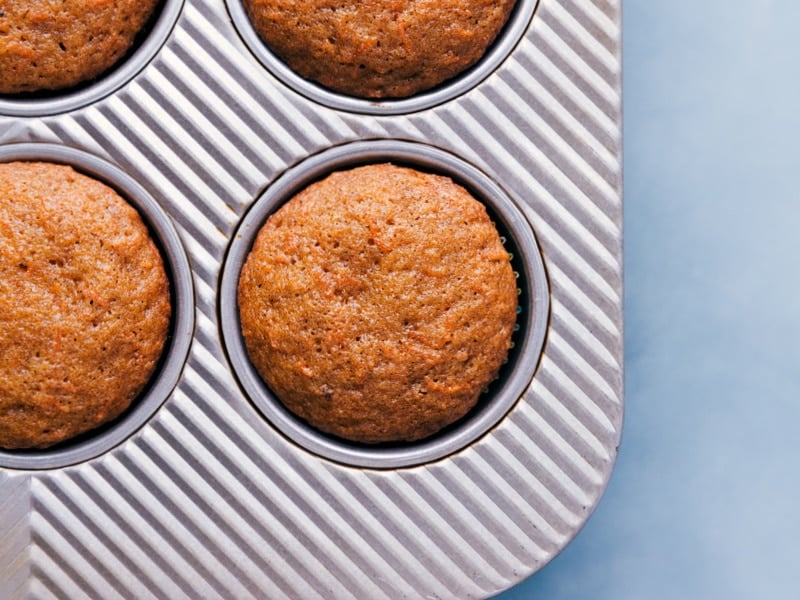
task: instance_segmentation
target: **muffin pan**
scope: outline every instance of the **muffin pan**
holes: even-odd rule
[[[575,536],[601,497],[614,464],[622,426],[622,266],[620,10],[619,1],[521,0],[506,29],[484,60],[469,73],[426,94],[399,101],[370,102],[329,94],[283,73],[254,47],[235,0],[165,0],[154,28],[127,62],[88,88],[46,97],[0,98],[0,160],[48,160],[67,163],[116,187],[143,215],[159,242],[171,275],[176,312],[168,357],[144,398],[115,425],[50,452],[0,452],[0,596],[7,598],[91,597],[114,598],[460,598],[493,596],[540,569]],[[242,352],[233,290],[241,263],[258,225],[288,194],[333,169],[381,159],[447,174],[470,189],[492,212],[520,275],[520,327],[509,363],[477,409],[456,426],[423,443],[374,448],[341,444],[287,418],[252,373]]]

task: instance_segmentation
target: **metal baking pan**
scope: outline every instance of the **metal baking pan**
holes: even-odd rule
[[[430,93],[402,101],[366,102],[329,93],[292,76],[249,33],[238,0],[164,0],[158,20],[124,64],[94,84],[66,94],[22,98],[0,97],[0,160],[37,159],[66,162],[115,186],[143,215],[168,261],[176,310],[168,356],[146,396],[120,421],[74,442],[43,452],[0,452],[0,598],[486,598],[508,588],[540,569],[569,543],[597,505],[615,462],[623,415],[620,1],[521,0],[507,28],[479,66]],[[488,206],[515,259],[520,279],[520,329],[507,367],[467,420],[422,444],[373,448],[342,444],[289,419],[249,371],[240,347],[232,290],[253,230],[287,194],[331,169],[385,159],[443,173],[465,185]]]

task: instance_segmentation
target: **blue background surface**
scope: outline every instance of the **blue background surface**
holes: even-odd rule
[[[548,567],[498,598],[508,600],[800,599],[800,298],[800,3],[796,0],[705,0],[698,2],[624,0],[624,52],[626,417],[619,460],[606,494],[581,534]]]

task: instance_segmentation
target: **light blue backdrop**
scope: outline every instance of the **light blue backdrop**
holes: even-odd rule
[[[573,543],[541,572],[499,597],[503,600],[737,600],[800,600],[800,0],[704,0],[700,1],[624,0],[626,419],[620,456],[610,485],[594,516]]]

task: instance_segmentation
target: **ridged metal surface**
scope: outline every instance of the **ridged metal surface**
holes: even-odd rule
[[[523,40],[495,73],[462,97],[422,113],[385,117],[360,116],[320,107],[279,84],[244,48],[221,0],[187,0],[173,33],[152,63],[124,89],[88,107],[69,114],[39,118],[0,117],[0,143],[43,141],[72,145],[112,161],[143,184],[172,216],[190,257],[197,301],[195,338],[179,385],[157,414],[131,438],[99,458],[65,469],[29,472],[0,469],[0,595],[4,598],[465,598],[490,596],[535,572],[568,543],[596,505],[614,465],[622,418],[622,278],[621,257],[620,8],[618,0],[542,0]],[[297,448],[270,427],[239,389],[223,353],[217,316],[217,293],[222,260],[240,217],[269,182],[291,165],[330,146],[364,138],[406,139],[440,146],[482,169],[519,199],[538,236],[551,284],[551,318],[544,354],[533,382],[519,403],[497,427],[472,446],[439,462],[409,469],[378,471],[339,466]]]

